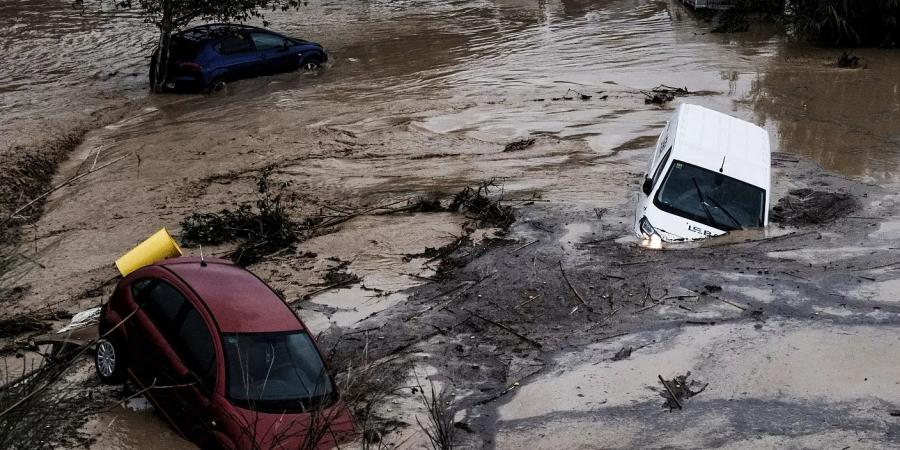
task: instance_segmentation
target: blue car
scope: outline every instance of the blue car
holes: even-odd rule
[[[242,79],[300,70],[314,71],[319,69],[327,62],[328,56],[322,46],[316,43],[284,36],[274,32],[253,26],[230,24],[208,24],[185,30],[173,35],[170,45],[170,53],[163,85],[164,91],[195,92],[212,92],[222,90],[227,83]],[[159,52],[158,48],[151,59],[150,76],[151,86],[156,86],[156,69]]]

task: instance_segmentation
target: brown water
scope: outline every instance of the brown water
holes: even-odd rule
[[[252,187],[238,183],[214,183],[198,190],[192,182],[204,176],[280,162],[278,176],[293,181],[307,206],[376,201],[403,194],[453,190],[477,180],[500,176],[515,197],[538,191],[543,199],[587,208],[620,206],[645,163],[646,151],[674,107],[645,106],[641,92],[663,83],[708,93],[685,99],[753,121],[771,130],[776,150],[810,156],[828,169],[877,181],[895,180],[900,169],[900,54],[874,50],[860,52],[867,69],[843,70],[831,65],[839,52],[791,44],[770,30],[731,36],[713,35],[675,3],[644,0],[439,2],[417,1],[315,2],[300,11],[270,16],[272,28],[323,43],[332,56],[331,68],[317,76],[289,74],[234,83],[220,96],[147,96],[144,72],[154,31],[126,11],[72,11],[67,0],[0,0],[0,46],[6,59],[0,70],[0,149],[62,131],[96,109],[137,99],[138,112],[92,135],[60,170],[67,174],[119,156],[138,155],[77,186],[52,196],[42,222],[26,232],[47,270],[22,278],[33,286],[29,300],[42,301],[93,287],[91,278],[108,279],[111,260],[162,225],[173,227],[190,211],[223,207],[251,197]],[[365,277],[364,283],[389,290],[415,284],[401,256],[447,240],[453,220],[440,224],[360,219],[336,237],[307,242],[309,249],[354,261],[349,268]],[[87,429],[104,428],[115,419],[118,427],[97,445],[102,448],[149,448],[148,440],[159,438],[159,448],[182,446],[148,410],[124,409],[94,420]],[[264,263],[253,269],[291,296],[314,291],[318,267],[302,268],[292,261]],[[317,302],[337,309],[340,315],[313,318],[314,324],[359,319],[376,306],[403,300],[389,296],[356,308],[338,301],[369,296],[353,287],[338,298],[320,297]],[[502,144],[526,136],[539,137],[535,146],[522,152],[501,153]],[[565,246],[591,230],[575,223],[561,244]],[[570,89],[592,96],[591,100],[555,100]],[[430,237],[425,243],[403,238],[414,233]],[[344,238],[343,246],[328,241]]]
[[[852,175],[879,178],[895,177],[900,159],[900,136],[896,127],[900,110],[900,59],[895,52],[872,50],[861,52],[866,70],[841,70],[832,66],[837,52],[787,44],[782,37],[766,30],[735,36],[712,35],[679,6],[665,2],[637,0],[535,2],[506,0],[490,2],[367,1],[349,6],[344,2],[315,2],[297,12],[269,16],[274,29],[322,42],[331,52],[334,66],[317,80],[291,75],[239,83],[225,101],[194,98],[155,97],[149,103],[179,103],[173,120],[215,121],[225,117],[240,123],[241,116],[264,115],[273,110],[295,110],[310,104],[367,105],[369,124],[391,125],[404,118],[400,102],[449,101],[453,107],[419,122],[426,130],[457,133],[494,142],[532,133],[587,141],[599,155],[610,151],[632,136],[653,134],[669,112],[642,109],[638,91],[661,83],[723,93],[691,100],[755,121],[772,130],[778,150],[811,156],[825,166]],[[145,61],[154,41],[153,30],[127,11],[88,9],[76,12],[66,0],[6,0],[0,10],[0,48],[6,57],[0,71],[0,128],[7,143],[35,139],[34,130],[62,129],[77,116],[99,107],[146,96]],[[570,88],[595,96],[589,104],[550,101]],[[609,102],[598,101],[600,90],[611,96]],[[613,101],[625,96],[634,106]]]

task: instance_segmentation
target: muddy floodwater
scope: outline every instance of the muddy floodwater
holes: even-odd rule
[[[58,168],[57,183],[107,163],[113,164],[49,196],[43,214],[21,229],[21,261],[3,280],[21,294],[2,307],[10,314],[48,305],[73,313],[95,305],[111,293],[115,258],[164,225],[178,238],[181,220],[190,213],[217,211],[256,199],[255,175],[267,165],[293,194],[288,206],[298,218],[336,209],[356,210],[422,196],[451,196],[465,186],[494,178],[519,215],[510,233],[466,229],[467,217],[453,212],[357,216],[332,234],[320,235],[249,267],[289,300],[312,330],[383,328],[387,316],[407,325],[382,333],[373,354],[401,341],[420,372],[456,389],[466,443],[478,448],[565,448],[729,445],[738,448],[846,446],[889,447],[900,439],[888,411],[898,407],[900,311],[895,260],[900,241],[897,191],[900,168],[900,53],[858,49],[864,68],[840,69],[834,64],[840,52],[791,41],[773,27],[755,23],[746,34],[716,34],[676,1],[314,1],[297,11],[267,14],[271,29],[321,43],[331,55],[328,69],[318,74],[286,74],[230,83],[224,92],[206,96],[149,95],[145,76],[155,32],[132,12],[92,6],[77,11],[65,0],[7,0],[0,8],[0,152],[37,152],[52,137],[86,127],[85,139]],[[813,187],[849,192],[861,202],[860,211],[825,230],[773,227],[687,252],[685,258],[639,253],[630,234],[635,193],[657,136],[678,103],[687,101],[725,112],[767,128],[776,152],[772,204],[793,187]],[[439,264],[425,250],[446,246],[465,234],[485,253],[459,275],[467,301],[487,301],[511,320],[547,343],[531,353],[509,350],[522,342],[480,342],[484,327],[451,332],[450,316],[475,309],[431,308],[423,299],[436,299],[457,280],[435,282]],[[80,425],[93,448],[190,448],[146,404],[90,385],[111,402]],[[660,406],[656,375],[699,372],[709,385],[683,426]],[[412,417],[420,412],[407,395],[380,412],[411,425],[396,432],[396,442],[424,443]],[[693,93],[664,106],[646,105],[644,92],[660,85],[683,87]],[[564,266],[593,307],[567,302],[571,287],[558,281]],[[769,409],[791,419],[796,428],[767,416],[756,435],[749,423]],[[699,296],[705,284],[725,286],[723,297],[739,306]],[[332,286],[327,277],[337,269],[360,277],[357,282]],[[698,304],[650,303],[646,300],[696,295]],[[505,144],[529,137],[536,142],[523,150],[503,153]],[[520,251],[490,250],[501,234],[515,248],[536,241]],[[607,358],[624,346],[636,347],[631,359],[613,362]],[[578,320],[601,322],[626,335],[620,338],[595,326]],[[584,339],[562,337],[562,328],[577,325]],[[743,244],[768,236],[788,237],[775,244]],[[673,438],[643,434],[657,426]],[[215,255],[229,251],[228,245],[203,249]],[[643,264],[666,263],[655,274]],[[423,316],[432,327],[413,328]],[[819,380],[815,367],[829,368]],[[442,362],[427,355],[451,355]]]

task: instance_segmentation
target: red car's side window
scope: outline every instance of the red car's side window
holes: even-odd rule
[[[208,390],[212,390],[215,384],[216,368],[215,349],[209,328],[199,313],[189,301],[172,285],[159,279],[147,279],[133,283],[132,288],[135,300],[141,307],[185,365],[198,376]]]
[[[202,317],[190,304],[186,304],[186,311],[180,325],[176,338],[176,349],[183,358],[186,364],[200,379],[210,391],[215,385],[216,367],[215,350],[210,332]]]
[[[184,297],[175,287],[161,280],[154,279],[140,291],[136,300],[160,331],[167,339],[171,339],[174,333],[175,327],[182,309],[187,302]]]

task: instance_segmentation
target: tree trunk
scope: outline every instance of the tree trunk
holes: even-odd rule
[[[174,21],[172,0],[164,0],[162,3],[162,15],[161,20],[156,24],[160,32],[155,64],[153,70],[154,77],[153,90],[158,93],[163,91],[165,85],[169,60],[171,39],[174,31]]]

